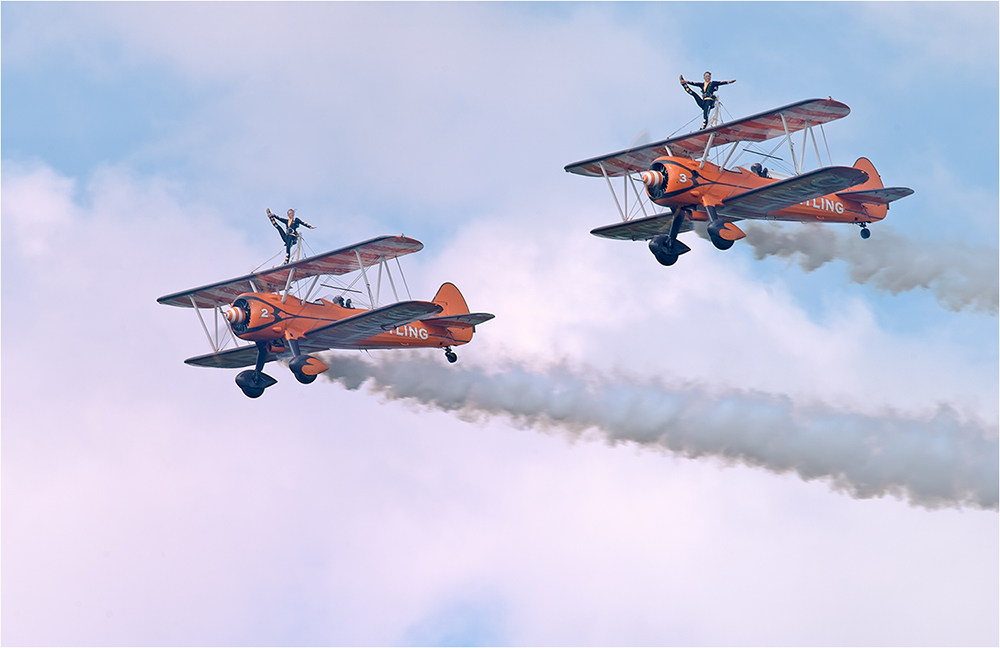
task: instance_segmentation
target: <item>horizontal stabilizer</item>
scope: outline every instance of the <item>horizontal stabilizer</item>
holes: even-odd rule
[[[720,215],[739,218],[762,218],[772,212],[815,198],[834,193],[865,182],[870,177],[864,171],[851,167],[834,166],[819,169],[781,180],[744,192],[726,200],[717,208]]]
[[[257,357],[257,350],[256,345],[250,345],[185,359],[185,364],[196,366],[219,368],[238,368],[255,366]],[[273,353],[268,353],[267,362],[275,360],[278,356]]]
[[[489,313],[468,313],[462,314],[447,315],[422,319],[421,321],[425,323],[444,327],[467,328],[473,327],[484,322],[494,318],[495,316]]]
[[[616,240],[648,240],[660,235],[668,233],[675,215],[669,212],[604,226],[593,229],[590,233],[599,237]],[[686,232],[694,230],[691,222],[686,220],[681,226],[680,232]]]
[[[840,192],[836,194],[840,198],[857,202],[876,204],[887,204],[894,201],[908,196],[914,193],[912,189],[904,187],[887,187],[867,190]]]

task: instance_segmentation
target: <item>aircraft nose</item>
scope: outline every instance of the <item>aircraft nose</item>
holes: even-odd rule
[[[235,325],[244,323],[246,320],[246,315],[245,310],[237,306],[231,306],[224,310],[223,315],[229,323]]]
[[[650,170],[642,173],[640,176],[644,185],[651,188],[662,184],[664,179],[662,173],[658,171]]]

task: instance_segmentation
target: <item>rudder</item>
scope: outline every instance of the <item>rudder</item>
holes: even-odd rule
[[[448,281],[441,286],[431,302],[441,305],[443,309],[441,316],[447,315],[466,314],[470,312],[464,297],[456,286]]]
[[[864,183],[850,188],[849,191],[857,191],[883,188],[883,184],[880,176],[872,162],[865,157],[861,157],[853,164],[854,168],[864,171],[870,178]]]
[[[879,189],[884,187],[882,180],[873,163],[865,157],[861,157],[853,164],[854,168],[864,171],[870,178],[864,183],[850,188],[849,191],[861,191],[875,189]],[[874,220],[879,220],[884,219],[887,213],[888,209],[887,205],[866,204],[863,208],[866,213]]]

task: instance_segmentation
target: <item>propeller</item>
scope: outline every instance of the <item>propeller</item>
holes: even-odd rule
[[[649,132],[648,128],[644,128],[638,132],[627,148],[627,151],[631,151],[633,148],[644,146],[650,142]]]

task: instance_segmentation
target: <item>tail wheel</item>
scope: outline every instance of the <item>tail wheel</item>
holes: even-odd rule
[[[871,235],[871,231],[865,227],[864,226],[860,233],[861,238],[867,240]]]
[[[445,349],[445,357],[449,363],[455,363],[458,359],[457,355],[452,351],[450,347]]]

